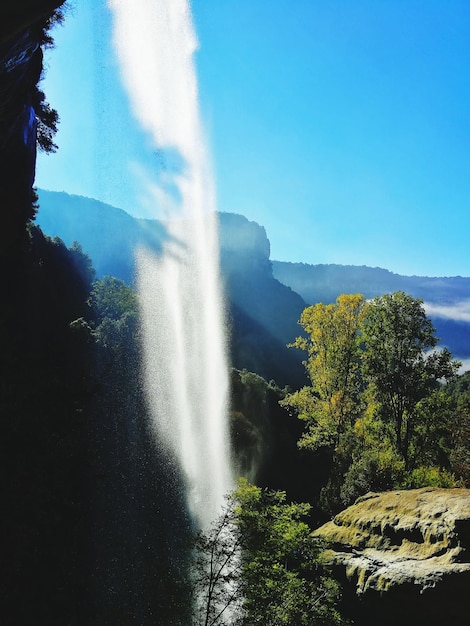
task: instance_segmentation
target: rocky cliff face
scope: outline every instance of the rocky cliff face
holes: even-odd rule
[[[39,20],[43,19],[49,15],[55,9],[62,5],[65,0],[3,0],[0,10],[0,45],[5,42],[10,43],[19,34],[23,33],[26,29]]]
[[[401,626],[423,624],[468,624],[470,619],[470,610],[466,593],[470,580],[470,490],[425,488],[415,490],[368,494],[319,529],[314,533],[331,541],[331,549],[327,554],[342,578],[346,581],[349,610],[360,626],[397,624]]]
[[[17,257],[25,237],[25,228],[27,220],[33,216],[32,204],[34,199],[32,188],[35,172],[37,122],[36,118],[37,98],[37,86],[42,70],[42,48],[44,30],[49,14],[56,8],[65,0],[20,0],[16,2],[3,2],[0,11],[0,208],[2,212],[2,232],[0,238],[0,259],[8,261]]]

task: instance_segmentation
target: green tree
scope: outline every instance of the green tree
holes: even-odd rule
[[[101,280],[94,282],[92,293],[92,301],[101,322],[105,318],[109,318],[113,320],[119,320],[125,313],[136,313],[138,308],[136,292],[122,280],[112,276],[106,276]]]
[[[468,370],[447,386],[451,400],[451,416],[449,422],[449,426],[451,434],[451,451],[450,456],[451,468],[462,485],[466,487],[470,487],[470,373]]]
[[[193,621],[194,626],[233,626],[240,622],[242,610],[240,545],[240,534],[235,525],[235,514],[233,497],[229,496],[225,507],[220,516],[214,522],[209,530],[205,532],[201,531],[195,535],[192,569],[193,586],[195,598],[194,604]]]
[[[397,451],[404,462],[407,469],[411,468],[413,447],[424,421],[431,419],[429,412],[423,411],[423,403],[438,388],[440,379],[453,379],[460,364],[452,359],[448,349],[434,350],[438,342],[432,322],[427,317],[422,301],[402,292],[397,292],[375,298],[365,306],[361,327],[364,349],[362,358],[364,379],[371,387],[374,396],[380,406],[379,413],[382,420],[389,428],[389,434]]]
[[[56,134],[58,129],[59,119],[58,112],[50,106],[43,91],[36,84],[32,94],[32,104],[36,118],[37,129],[36,133],[37,137],[37,144],[39,149],[47,153],[53,153],[57,151],[58,147],[54,140]],[[43,23],[39,23],[34,27],[40,29],[36,36],[40,45],[44,48],[49,49],[54,47],[54,40],[51,34],[52,27],[63,23],[65,14],[65,7],[59,7],[50,14]]]
[[[452,442],[453,444],[450,458],[452,470],[455,472],[465,487],[470,487],[470,393],[466,391],[458,397],[453,417],[452,427]]]
[[[306,427],[298,443],[299,447],[326,454],[325,462],[330,464],[329,478],[321,493],[322,506],[331,511],[341,507],[340,492],[344,474],[353,461],[353,448],[355,444],[354,425],[363,412],[363,385],[361,377],[361,349],[359,332],[364,300],[361,294],[349,295],[342,294],[334,304],[326,305],[322,303],[305,308],[299,322],[306,334],[297,338],[291,346],[302,349],[307,353],[307,358],[303,363],[312,384],[286,396],[280,403],[305,423]]]
[[[301,313],[300,324],[307,335],[298,337],[291,346],[307,351],[307,359],[304,363],[312,385],[287,395],[281,404],[295,411],[300,419],[305,420],[307,428],[299,443],[303,447],[315,450],[324,447],[328,447],[337,452],[340,445],[342,435],[349,430],[360,410],[361,387],[360,364],[360,338],[359,331],[364,299],[362,295],[342,295],[338,297],[335,304],[324,305],[323,303],[308,307]]]
[[[55,153],[58,147],[54,140],[56,134],[58,129],[59,119],[58,112],[52,108],[45,98],[45,94],[40,89],[36,88],[33,97],[33,106],[36,117],[37,129],[37,144],[39,149],[47,153]]]
[[[304,309],[300,322],[307,336],[297,338],[293,346],[307,351],[305,365],[312,384],[288,395],[280,402],[307,424],[298,446],[317,451],[327,451],[331,462],[330,476],[321,493],[322,506],[331,512],[350,503],[367,491],[389,489],[400,485],[415,486],[427,480],[449,484],[453,478],[448,472],[452,445],[449,395],[440,382],[454,378],[458,365],[447,349],[436,350],[437,340],[431,321],[427,318],[422,301],[402,292],[380,296],[366,303],[361,295],[342,295],[331,305],[318,304]],[[409,475],[415,469],[415,476]]]
[[[263,490],[242,480],[234,495],[236,524],[241,536],[242,582],[245,615],[243,624],[248,625],[278,626],[284,624],[311,625],[332,625],[344,623],[338,610],[339,588],[336,582],[328,575],[319,555],[323,546],[312,537],[310,528],[304,520],[310,510],[310,505],[305,503],[287,503],[285,492]]]
[[[323,545],[311,536],[311,531],[304,519],[310,511],[310,504],[287,503],[285,492],[264,490],[241,479],[237,490],[229,497],[227,510],[211,531],[199,544],[208,556],[209,567],[196,569],[204,594],[199,584],[199,597],[203,602],[199,608],[197,624],[211,625],[252,626],[258,623],[267,626],[319,624],[332,626],[345,623],[338,610],[339,585],[329,576],[320,556]]]

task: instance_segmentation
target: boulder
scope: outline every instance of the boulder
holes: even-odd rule
[[[360,626],[371,624],[389,625],[446,624],[470,624],[470,604],[465,592],[470,583],[470,489],[456,489],[422,488],[408,491],[399,490],[385,493],[369,493],[326,524],[315,531],[315,535],[325,538],[330,545],[327,555],[338,574],[345,581],[347,610]]]

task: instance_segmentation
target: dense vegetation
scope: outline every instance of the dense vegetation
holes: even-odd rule
[[[17,564],[7,583],[9,609],[19,604],[23,588],[28,584],[30,601],[22,605],[20,621],[39,617],[52,624],[61,622],[69,606],[81,607],[73,623],[124,622],[137,616],[141,623],[152,623],[152,612],[158,610],[165,624],[176,623],[190,606],[185,578],[187,527],[177,471],[151,441],[139,373],[139,340],[136,297],[131,287],[111,276],[96,282],[90,260],[76,244],[69,249],[30,226],[29,245],[2,317],[3,415],[8,416],[4,429],[2,459],[8,480],[4,502],[8,512],[6,557]],[[305,310],[301,321],[307,335],[295,341],[298,348],[306,349],[310,386],[293,392],[248,371],[232,371],[232,434],[240,472],[264,488],[244,484],[230,497],[230,523],[235,521],[241,557],[237,565],[241,623],[308,623],[316,614],[317,623],[340,623],[336,607],[339,591],[318,561],[319,546],[310,545],[308,519],[318,519],[319,512],[305,504],[288,504],[287,497],[314,503],[322,483],[324,511],[337,509],[368,490],[403,486],[468,484],[470,461],[469,430],[470,376],[455,377],[456,365],[447,351],[429,352],[438,342],[419,301],[398,292],[366,303],[361,296],[341,296],[335,305],[316,305]],[[290,419],[282,405],[299,414],[308,428],[302,433],[300,421]],[[207,535],[202,545],[211,546],[215,536]],[[61,589],[60,601],[50,595],[56,587]],[[173,532],[175,517],[179,516],[178,533]],[[456,379],[443,386],[442,378]],[[300,438],[302,450],[295,449]]]
[[[285,491],[262,489],[243,481],[229,497],[226,510],[209,532],[199,534],[196,543],[196,581],[199,592],[195,624],[327,624],[342,623],[340,591],[318,559],[321,547],[312,543],[308,522],[341,509],[369,491],[426,486],[450,487],[468,484],[470,453],[469,431],[470,375],[457,377],[458,364],[447,349],[438,350],[435,329],[425,313],[422,301],[400,291],[366,301],[362,295],[341,295],[335,304],[306,307],[300,321],[305,333],[291,345],[307,352],[305,364],[311,385],[296,391],[282,390],[252,372],[233,372],[232,425],[240,469],[253,475],[253,467],[268,469],[263,479],[283,479],[266,457],[268,450],[276,449],[277,460],[287,472],[294,466],[287,442],[294,434],[286,414],[276,423],[274,400],[299,418],[306,425],[298,440],[299,454],[309,451],[314,462],[306,472],[296,467],[296,476],[309,476],[310,501],[316,501],[321,484],[320,510],[305,504],[287,503]],[[284,449],[276,448],[276,430],[284,442]]]
[[[451,388],[442,383],[453,380],[460,364],[452,359],[448,349],[436,350],[437,340],[431,321],[427,318],[422,302],[402,292],[394,292],[366,302],[362,295],[342,295],[331,305],[319,304],[306,308],[301,317],[301,324],[307,336],[298,337],[293,345],[307,352],[306,368],[312,384],[286,396],[282,403],[305,422],[306,428],[299,442],[300,447],[329,454],[331,474],[322,494],[325,508],[335,511],[370,490],[382,490],[397,487],[416,487],[428,485],[453,486],[460,482],[465,484],[468,470],[464,468],[465,401],[452,399]],[[459,440],[459,454],[455,452],[456,436]]]
[[[307,383],[301,362],[301,354],[287,349],[286,345],[297,332],[297,321],[305,303],[300,296],[273,278],[269,255],[269,241],[263,228],[240,215],[220,213],[219,218],[219,231],[221,251],[221,272],[227,304],[227,316],[231,336],[230,347],[231,362],[235,368],[255,372],[267,380],[274,379],[281,387],[287,384],[295,387]],[[137,219],[125,212],[95,200],[61,193],[39,190],[40,206],[38,221],[45,232],[58,236],[69,246],[77,239],[92,259],[99,278],[112,274],[132,285],[136,273],[135,250],[142,245],[159,254],[166,235],[165,222]]]
[[[304,519],[309,514],[310,504],[287,503],[285,491],[262,490],[244,480],[240,480],[238,488],[228,497],[226,509],[208,532],[198,534],[196,541],[194,576],[197,598],[193,623],[198,626],[249,626],[260,623],[264,626],[300,625],[338,626],[345,623],[337,608],[340,596],[339,586],[329,574],[320,556],[324,545],[312,537],[310,528]]]
[[[68,250],[61,241],[48,239],[35,227],[30,227],[29,243],[0,319],[2,382],[0,409],[3,419],[1,440],[3,513],[2,552],[10,569],[1,576],[4,592],[1,615],[16,615],[15,623],[74,624],[133,623],[154,624],[153,616],[157,611],[165,625],[184,621],[189,604],[185,579],[189,526],[178,471],[156,446],[151,435],[139,378],[136,297],[130,288],[112,277],[95,282],[91,264],[78,245]]]
[[[89,480],[87,469],[89,450],[89,416],[83,409],[91,387],[88,369],[91,347],[70,328],[70,322],[81,317],[86,318],[90,276],[82,275],[77,269],[82,259],[59,243],[48,240],[34,227],[30,232],[30,245],[16,271],[15,279],[6,283],[8,298],[3,301],[0,319],[2,389],[0,408],[2,419],[1,455],[2,463],[2,541],[3,567],[9,565],[2,578],[4,616],[16,615],[18,624],[32,623],[36,620],[56,624],[68,605],[79,605],[85,591],[88,550],[85,539],[89,517],[87,492]],[[52,589],[61,589],[59,594],[52,600]],[[23,601],[26,588],[28,601]]]

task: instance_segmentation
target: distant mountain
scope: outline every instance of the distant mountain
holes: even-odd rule
[[[222,276],[229,307],[228,313],[231,335],[232,364],[239,369],[245,368],[279,384],[297,387],[306,382],[301,353],[285,346],[301,332],[297,322],[306,304],[334,302],[340,293],[362,293],[368,298],[400,290],[423,299],[443,345],[448,346],[457,359],[470,360],[470,278],[402,276],[383,269],[364,266],[316,265],[271,261],[269,240],[263,227],[239,214],[219,213]],[[135,275],[134,252],[138,245],[145,245],[158,254],[167,235],[165,224],[156,220],[136,219],[122,210],[92,199],[60,193],[40,190],[37,222],[46,234],[59,237],[69,246],[77,240],[91,258],[99,277],[110,274],[132,283]]]
[[[134,252],[137,245],[142,244],[155,251],[160,251],[166,235],[165,227],[161,222],[134,218],[124,211],[93,199],[64,193],[39,190],[39,209],[36,220],[44,233],[52,237],[57,236],[69,247],[75,242],[80,243],[85,251],[91,258],[98,277],[113,275],[131,284],[134,276]]]
[[[270,245],[264,228],[240,215],[221,212],[219,216],[222,277],[229,306],[228,314],[231,336],[231,355],[233,365],[238,369],[245,368],[279,384],[297,387],[306,383],[301,352],[285,347],[300,333],[297,321],[305,305],[304,300],[290,288],[273,277],[270,258]],[[63,193],[40,190],[37,221],[43,231],[50,236],[57,236],[70,247],[76,240],[91,258],[98,276],[113,275],[131,284],[135,274],[134,250],[143,244],[158,254],[167,235],[165,224],[156,220],[146,220],[134,218],[122,210],[92,199]]]
[[[363,293],[366,299],[396,291],[403,291],[423,300],[441,341],[441,345],[445,345],[451,350],[455,357],[465,361],[470,358],[470,277],[436,277],[404,276],[393,273],[385,269],[363,266],[310,264],[273,261],[273,276],[297,292],[309,304],[320,302],[329,303],[334,302],[340,293]]]
[[[367,299],[386,293],[402,290],[431,303],[450,304],[470,298],[470,278],[458,277],[438,277],[404,276],[393,273],[385,269],[376,267],[328,264],[308,265],[310,264],[273,261],[273,274],[282,283],[289,286],[303,297],[306,302],[311,303],[322,302],[327,303],[334,302],[340,293],[362,293]]]
[[[222,275],[227,295],[236,308],[231,312],[235,330],[234,337],[235,342],[240,342],[239,349],[243,351],[250,346],[256,349],[251,354],[249,349],[243,360],[259,359],[270,364],[269,368],[274,374],[269,377],[282,384],[286,377],[282,372],[287,368],[293,373],[289,380],[304,382],[304,370],[301,361],[303,357],[301,353],[285,347],[287,343],[292,342],[299,333],[300,329],[297,323],[301,313],[306,305],[304,300],[289,287],[284,285],[273,277],[270,256],[270,244],[263,227],[237,214],[219,213],[219,232]],[[256,362],[244,367],[265,377]],[[277,354],[270,354],[269,345],[278,346]]]

